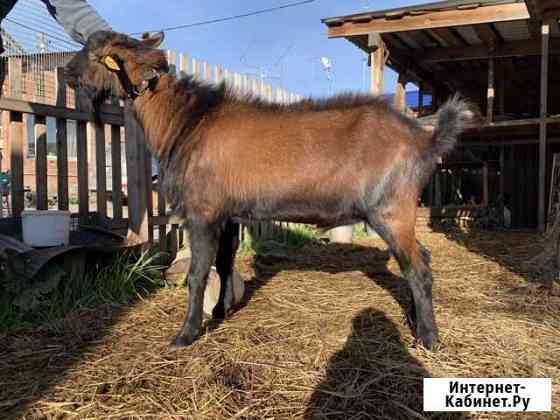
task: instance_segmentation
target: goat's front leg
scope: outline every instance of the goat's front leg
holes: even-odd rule
[[[212,314],[214,319],[223,319],[228,315],[228,311],[234,303],[233,282],[233,276],[235,256],[239,245],[239,231],[240,227],[238,223],[228,221],[225,226],[220,236],[216,260],[216,268],[219,275],[221,284],[219,298],[218,302],[214,308]]]
[[[176,337],[174,344],[179,347],[190,345],[200,336],[203,316],[203,301],[208,277],[212,263],[216,255],[219,233],[219,229],[215,227],[203,224],[192,224],[188,227],[191,246],[192,258],[187,280],[189,292],[189,302],[186,319],[181,330]]]

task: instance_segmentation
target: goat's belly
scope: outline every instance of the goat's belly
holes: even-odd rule
[[[264,221],[274,221],[296,223],[311,224],[321,226],[330,226],[356,222],[363,219],[364,214],[353,203],[343,199],[323,199],[321,200],[283,200],[279,201],[271,200],[260,200],[251,204],[245,203],[232,216],[233,219],[242,223]]]

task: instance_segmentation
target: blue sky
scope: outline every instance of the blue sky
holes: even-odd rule
[[[363,90],[368,88],[369,68],[364,67],[365,54],[352,44],[342,39],[327,39],[326,28],[321,22],[321,18],[410,5],[423,2],[418,0],[316,0],[310,4],[228,22],[218,23],[166,33],[165,47],[220,65],[233,71],[249,73],[268,73],[272,84],[303,95],[323,96],[329,93],[329,84],[320,62],[320,57],[328,56],[333,64],[333,91]],[[93,5],[118,32],[137,32],[233,15],[294,2],[294,0],[160,0],[89,0]],[[395,75],[387,70],[385,77],[385,91],[390,92],[394,91]],[[411,84],[406,89],[415,89]]]

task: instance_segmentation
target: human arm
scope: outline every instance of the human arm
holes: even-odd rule
[[[83,45],[91,34],[99,30],[111,30],[111,28],[105,20],[97,13],[93,7],[89,5],[87,1],[83,0],[42,0],[45,4],[49,12],[65,30],[68,35],[75,41]]]

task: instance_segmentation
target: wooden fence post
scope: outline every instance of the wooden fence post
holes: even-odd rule
[[[96,188],[97,210],[102,221],[104,221],[107,217],[107,191],[106,168],[106,158],[105,135],[105,127],[103,123],[95,124],[94,129],[95,136],[96,176]]]
[[[188,56],[184,54],[180,54],[179,57],[179,77],[182,78],[188,75],[189,69],[189,63]]]
[[[69,210],[68,168],[68,158],[67,135],[67,119],[56,118],[56,138],[57,160],[57,185],[58,207],[61,210]],[[55,72],[56,92],[56,106],[62,107],[66,107],[66,86],[63,67],[57,67]]]
[[[79,212],[81,221],[86,221],[89,214],[89,189],[88,154],[87,123],[84,121],[76,121],[76,144],[77,164]],[[81,91],[76,91],[76,109],[81,110],[87,107],[88,102]]]
[[[550,24],[544,21],[541,27],[541,34],[542,38],[541,43],[542,47],[540,77],[540,111],[539,134],[538,196],[538,227],[540,232],[544,232],[546,228],[546,215],[545,202],[546,198],[545,194],[546,168],[547,132],[547,126],[546,119],[548,112],[548,86],[549,50]]]
[[[48,185],[47,168],[47,143],[46,122],[46,118],[36,115],[35,117],[34,136],[36,144],[35,163],[36,192],[37,210],[48,210],[48,196],[47,191]]]
[[[146,160],[145,143],[142,129],[139,125],[134,116],[134,112],[130,101],[126,101],[124,110],[126,162],[127,166],[128,194],[129,239],[145,243],[149,242],[149,233],[148,206],[146,178]]]
[[[122,183],[121,152],[121,131],[119,126],[111,125],[111,164],[112,186],[112,197],[113,213],[112,215],[114,220],[122,219],[123,214],[122,205]]]
[[[10,163],[11,161],[11,183],[12,213],[14,217],[19,217],[24,208],[24,168],[23,149],[24,145],[23,114],[18,112],[10,112],[10,131],[9,140],[11,144]]]

